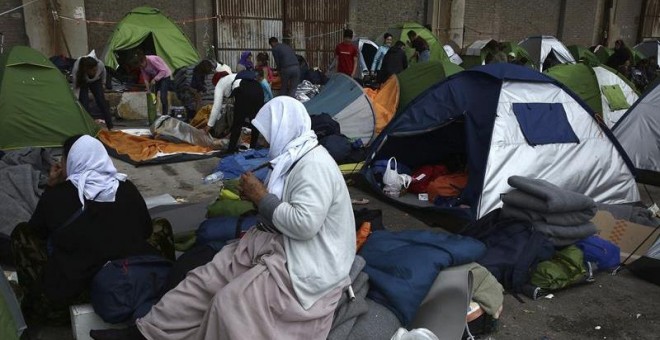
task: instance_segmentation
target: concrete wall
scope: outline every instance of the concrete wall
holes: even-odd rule
[[[643,0],[614,0],[612,9],[613,13],[610,23],[608,41],[609,47],[613,46],[615,40],[622,39],[626,45],[633,46],[637,43]]]
[[[600,10],[602,1],[596,0],[566,0],[566,9],[564,19],[564,28],[560,38],[566,46],[575,44],[585,46],[592,46],[598,44],[599,31],[602,24],[602,11]]]
[[[4,46],[5,50],[16,45],[28,45],[28,39],[25,30],[23,9],[20,9],[4,15],[0,19],[0,33],[4,33]],[[4,12],[22,5],[22,0],[4,0],[0,2],[0,13]]]
[[[391,26],[398,23],[405,22],[416,22],[422,24],[426,24],[426,0],[407,0],[403,1],[387,0],[353,0],[351,3],[351,21],[350,25],[356,36],[365,37],[375,40]]]

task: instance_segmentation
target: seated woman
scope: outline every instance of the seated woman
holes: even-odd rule
[[[118,173],[101,142],[90,136],[85,135],[68,138],[64,143],[62,161],[53,165],[50,172],[48,189],[44,192],[30,221],[17,226],[11,236],[12,250],[16,259],[19,282],[25,293],[23,301],[24,312],[31,317],[58,322],[67,322],[69,304],[85,301],[90,283],[97,272],[107,261],[135,255],[158,254],[158,250],[147,242],[153,234],[152,222],[144,200],[135,186],[123,174]],[[171,239],[171,228],[168,224],[160,233],[159,237]],[[173,260],[173,246],[168,251]]]
[[[120,330],[93,331],[89,334],[96,339],[321,339],[327,337],[342,290],[349,284],[348,273],[355,256],[356,239],[353,214],[348,190],[343,178],[333,159],[323,147],[319,145],[311,126],[311,120],[304,106],[293,98],[280,95],[267,103],[252,122],[270,144],[269,156],[272,167],[266,186],[251,173],[244,174],[240,181],[240,194],[258,206],[261,223],[251,229],[238,241],[225,246],[210,263],[192,270],[180,284],[163,296],[145,317],[138,319],[136,327]]]

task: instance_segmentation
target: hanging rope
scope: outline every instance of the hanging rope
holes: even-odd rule
[[[0,12],[0,16],[2,16],[9,13],[27,6],[40,0],[34,0],[32,1],[27,3],[20,6],[14,8],[1,13]]]

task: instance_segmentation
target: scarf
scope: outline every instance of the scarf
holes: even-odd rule
[[[240,57],[239,64],[243,65],[248,70],[252,70],[254,67],[253,62],[247,59],[252,55],[250,51],[245,51],[243,52],[242,52]]]
[[[266,103],[251,122],[270,144],[269,156],[272,169],[267,179],[267,187],[269,192],[282,199],[286,179],[293,164],[318,144],[316,135],[311,128],[311,119],[303,104],[289,96],[279,96]]]
[[[77,140],[73,145],[70,150],[66,160],[67,180],[71,181],[78,190],[79,199],[83,207],[86,199],[98,202],[114,202],[117,190],[119,185],[119,181],[124,181],[127,176],[121,173],[118,173],[101,142],[91,136],[85,135]]]

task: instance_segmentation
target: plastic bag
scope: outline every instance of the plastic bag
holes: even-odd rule
[[[402,187],[407,188],[411,182],[412,178],[408,175],[398,173],[398,165],[395,157],[393,157],[388,160],[386,169],[383,175],[383,192],[387,195],[393,197],[399,197]],[[392,169],[392,161],[394,166]]]

